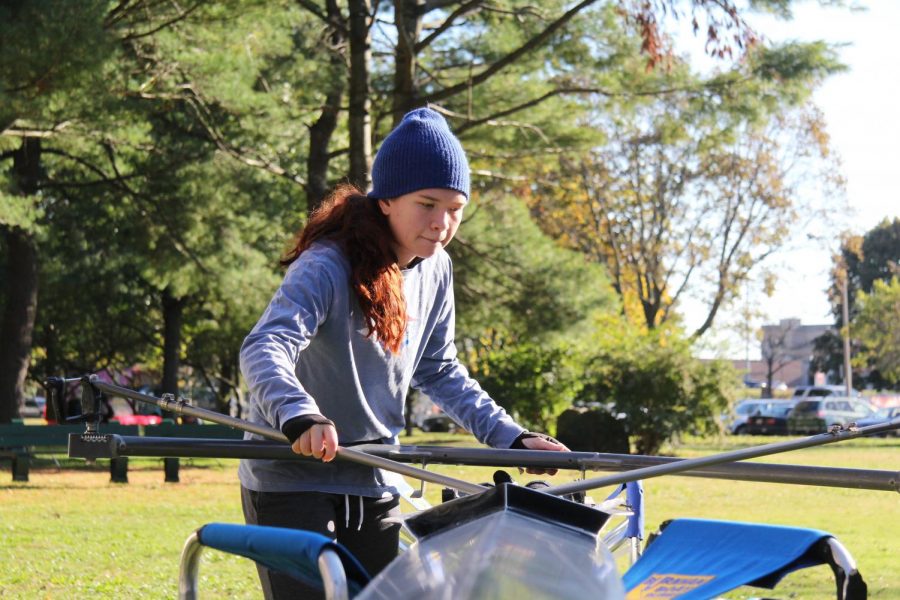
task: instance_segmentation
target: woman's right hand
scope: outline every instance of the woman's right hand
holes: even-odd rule
[[[295,453],[320,459],[324,462],[329,462],[335,458],[338,446],[338,438],[336,430],[334,426],[330,424],[316,424],[311,427],[302,434],[292,445],[292,449]]]

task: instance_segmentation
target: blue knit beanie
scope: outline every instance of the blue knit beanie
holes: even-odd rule
[[[469,167],[465,153],[460,143],[450,130],[444,118],[434,110],[421,107],[406,114],[399,125],[385,139],[375,157],[372,172],[373,189],[368,193],[369,198],[390,199],[419,190],[433,188],[453,189],[462,193],[468,198],[470,193]]]

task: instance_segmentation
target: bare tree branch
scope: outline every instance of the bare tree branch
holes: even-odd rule
[[[24,138],[50,138],[64,130],[74,123],[74,121],[69,120],[58,123],[48,129],[44,128],[27,128],[29,127],[18,128],[14,127],[18,121],[14,120],[9,126],[0,132],[0,136],[4,136]]]
[[[475,119],[462,114],[444,109],[438,106],[431,107],[449,116],[465,121],[453,129],[459,135],[469,129],[485,124],[489,124],[498,119],[538,105],[552,98],[563,95],[581,95],[594,94],[612,98],[660,96],[685,92],[701,92],[707,90],[737,86],[750,80],[749,76],[731,81],[714,81],[704,82],[698,86],[684,86],[617,92],[597,87],[571,87],[567,86],[559,87],[532,99],[489,115]]]
[[[116,176],[116,183],[122,188],[128,191],[131,196],[138,200],[143,200],[154,206],[157,216],[165,225],[163,229],[164,234],[172,243],[175,249],[193,262],[203,274],[208,276],[212,274],[206,267],[201,259],[175,235],[176,227],[170,220],[168,212],[161,209],[152,197],[138,192],[129,186],[121,174],[116,163],[115,149],[112,143],[107,140],[101,143],[107,155],[110,165]]]
[[[348,35],[348,30],[345,22],[340,18],[339,11],[337,15],[331,10],[325,11],[312,0],[296,0],[299,5],[310,12],[325,23],[331,28],[339,32],[345,37]]]
[[[128,34],[121,39],[124,41],[131,41],[150,36],[160,31],[169,27],[174,24],[184,20],[192,13],[201,6],[206,3],[206,0],[198,0],[195,4],[185,10],[180,12],[174,17],[149,30],[140,33]]]
[[[456,5],[459,0],[427,0],[421,7],[420,14],[423,15],[434,10],[441,9],[451,6]]]
[[[597,2],[597,0],[583,0],[549,25],[540,33],[529,40],[518,48],[497,61],[476,75],[467,80],[429,95],[422,98],[424,102],[434,103],[457,94],[485,82],[524,55],[539,47],[583,10]]]
[[[193,88],[189,87],[191,91],[191,96],[185,99],[186,104],[192,109],[199,122],[217,148],[240,162],[249,166],[256,167],[285,178],[300,185],[305,185],[306,181],[300,175],[289,172],[277,164],[266,159],[249,156],[247,150],[232,147],[212,123],[211,112],[206,104]]]
[[[484,0],[468,0],[467,2],[463,2],[459,7],[448,15],[446,19],[425,38],[414,45],[414,52],[417,54],[426,48],[437,38],[452,26],[458,18],[476,10],[480,5],[484,3]]]

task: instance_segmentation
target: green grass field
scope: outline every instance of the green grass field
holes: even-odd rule
[[[161,460],[132,460],[128,485],[111,484],[104,464],[92,467],[60,458],[62,470],[49,460],[40,461],[28,483],[12,483],[7,461],[0,472],[0,598],[169,598],[176,597],[179,555],[185,539],[197,526],[213,521],[242,522],[235,461],[182,460],[181,484],[164,484]],[[871,598],[900,598],[900,518],[897,493],[727,481],[682,477],[667,477],[646,481],[648,531],[655,529],[661,521],[679,516],[729,519],[820,528],[835,534],[855,557],[868,584]],[[763,459],[769,462],[900,470],[900,440],[862,440]],[[252,562],[206,550],[201,567],[200,590],[204,597],[259,598],[260,594]],[[745,587],[726,596],[733,599],[759,596],[806,599],[834,597],[831,573],[825,566],[794,573],[781,583],[775,593]],[[713,441],[693,440],[665,451],[684,458],[772,440],[740,437]],[[446,474],[477,482],[490,481],[493,468],[433,467]],[[472,444],[468,435],[420,434],[403,442],[422,444]],[[429,484],[426,497],[435,504],[441,490]],[[573,472],[564,472],[548,480],[559,482],[574,478]],[[536,476],[514,474],[519,481],[528,481]],[[603,489],[593,494],[598,500],[605,496]]]

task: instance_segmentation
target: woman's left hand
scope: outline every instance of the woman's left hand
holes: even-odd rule
[[[526,449],[568,452],[570,450],[563,444],[551,437],[540,434],[522,438],[521,443]],[[526,472],[530,474],[539,474],[556,475],[557,469],[526,468]]]

